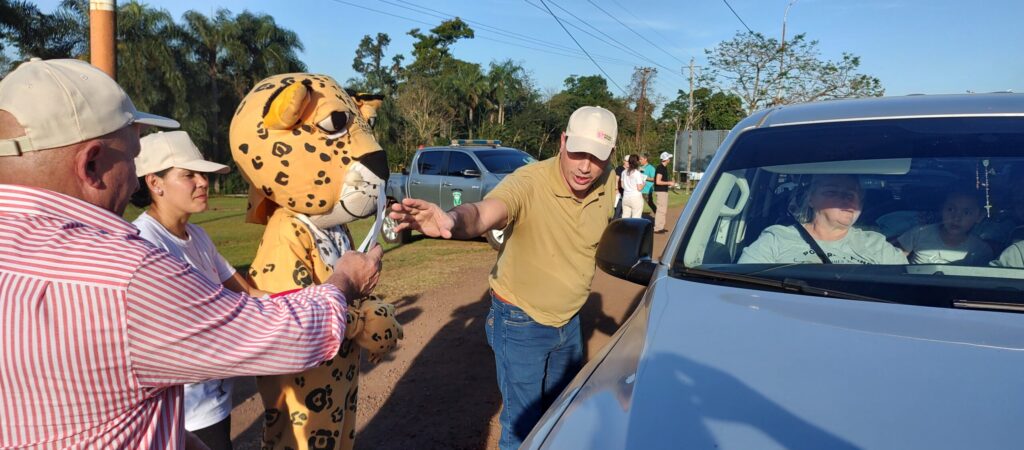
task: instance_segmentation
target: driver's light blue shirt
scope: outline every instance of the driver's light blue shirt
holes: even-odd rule
[[[755,242],[744,249],[738,262],[742,264],[762,263],[777,264],[802,263],[822,263],[821,259],[802,237],[795,226],[773,225],[764,230]],[[874,232],[851,228],[845,237],[836,241],[817,241],[818,245],[824,250],[832,263],[839,264],[907,264],[907,259],[903,252],[888,242],[882,234]]]

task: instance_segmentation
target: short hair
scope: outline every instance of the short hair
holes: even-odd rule
[[[863,188],[861,187],[859,177],[851,174],[814,174],[806,187],[795,189],[789,203],[788,208],[791,215],[800,223],[810,223],[814,216],[814,212],[809,203],[811,195],[827,180],[844,177],[850,178],[856,181],[858,192],[863,198]]]
[[[959,189],[954,189],[946,193],[940,206],[941,208],[948,202],[954,198],[960,197],[961,198],[966,198],[970,200],[980,209],[983,204],[985,203],[983,195],[981,192],[975,189],[967,188],[957,188]]]

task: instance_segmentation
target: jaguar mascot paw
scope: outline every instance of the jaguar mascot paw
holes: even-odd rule
[[[347,92],[328,76],[299,73],[272,76],[258,83],[240,103],[230,126],[231,151],[237,166],[250,185],[247,221],[267,226],[248,275],[257,288],[270,292],[281,292],[326,281],[343,252],[356,248],[346,225],[352,221],[383,213],[382,195],[388,175],[387,157],[373,135],[372,125],[382,97]],[[403,334],[393,305],[373,299],[350,299],[346,337],[336,357],[299,374],[260,377],[257,383],[266,409],[263,448],[320,448],[315,436],[333,436],[329,448],[352,449],[354,438],[360,348],[366,348],[372,362],[396,347]],[[363,243],[373,242],[373,232]]]
[[[394,349],[397,344],[397,339],[402,339],[404,335],[401,325],[393,319],[395,312],[395,306],[371,297],[363,301],[356,312],[350,310],[347,318],[346,339],[353,339],[358,346],[368,350],[368,360],[372,363],[379,362],[385,354]]]

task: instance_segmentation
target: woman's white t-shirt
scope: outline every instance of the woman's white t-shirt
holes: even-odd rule
[[[956,246],[949,246],[942,240],[941,233],[942,223],[936,223],[915,228],[908,231],[899,237],[898,240],[903,249],[911,253],[910,264],[954,264],[980,266],[987,265],[993,258],[991,247],[979,238],[970,234],[963,242]]]
[[[623,196],[634,195],[641,195],[642,186],[646,183],[646,175],[640,170],[633,170],[631,174],[629,169],[628,169],[623,171],[620,177],[621,179],[621,185],[623,189]],[[641,185],[639,190],[636,185]]]
[[[153,217],[144,212],[133,223],[139,230],[141,237],[158,247],[186,262],[209,279],[219,284],[230,278],[236,271],[217,251],[209,237],[201,227],[193,224],[186,224],[188,239],[181,239],[171,233]],[[185,396],[185,428],[190,431],[206,428],[219,422],[229,416],[232,408],[231,399],[232,380],[224,379],[186,385],[184,390]]]

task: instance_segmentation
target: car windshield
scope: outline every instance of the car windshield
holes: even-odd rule
[[[495,149],[493,150],[484,150],[474,152],[477,157],[483,164],[489,172],[496,174],[507,174],[511,173],[520,167],[536,161],[533,157],[526,153],[519,150],[511,150]]]
[[[832,290],[850,295],[916,305],[1010,311],[1024,308],[1024,117],[974,117],[879,120],[781,126],[750,130],[736,137],[709,183],[703,189],[672,268],[675,276],[722,274],[717,282],[756,279],[777,282],[779,287],[806,293],[801,287]]]

